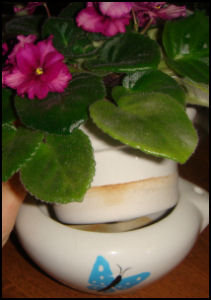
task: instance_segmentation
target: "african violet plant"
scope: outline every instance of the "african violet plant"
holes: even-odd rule
[[[151,155],[171,159],[183,164],[187,161],[197,146],[197,134],[186,113],[186,105],[193,104],[208,106],[208,65],[209,49],[208,18],[203,11],[187,12],[185,7],[161,2],[72,2],[56,16],[51,15],[45,2],[30,2],[25,6],[15,6],[15,16],[5,23],[3,35],[3,54],[4,62],[2,74],[2,128],[3,142],[2,177],[5,182],[16,172],[20,172],[21,181],[30,194],[41,200],[48,202],[66,203],[73,201],[82,201],[84,195],[91,184],[95,171],[95,163],[92,146],[88,136],[78,127],[90,119],[104,132],[123,143]],[[46,17],[36,12],[44,12],[44,7],[48,13]]]

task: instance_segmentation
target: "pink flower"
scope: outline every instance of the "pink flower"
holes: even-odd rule
[[[119,33],[125,33],[125,26],[129,24],[131,18],[130,13],[132,6],[132,2],[87,2],[87,7],[79,12],[78,16],[76,18],[77,25],[87,31],[92,32],[100,33],[106,36],[113,36]]]
[[[6,55],[9,49],[8,50],[8,46],[6,42],[5,41],[2,45],[2,54],[3,56]]]
[[[8,44],[5,41],[2,45],[2,52],[3,60],[7,60],[3,63],[2,74],[2,86],[3,88],[6,87],[5,82],[5,76],[10,73],[12,66],[8,61],[7,56],[6,56],[9,50]]]
[[[6,84],[5,79],[8,74],[10,74],[11,70],[11,67],[7,66],[9,67],[4,67],[2,71],[2,88],[5,88],[6,86]]]
[[[16,55],[20,49],[24,47],[27,43],[28,44],[34,43],[37,38],[36,35],[31,34],[27,36],[22,35],[18,35],[17,38],[19,42],[14,46],[13,50],[9,56],[8,57],[8,61],[10,64],[14,64],[15,62]]]
[[[23,48],[22,46],[18,51],[15,56],[16,62],[12,70],[9,74],[5,74],[4,78],[4,82],[6,86],[10,87],[17,90],[18,95],[22,96],[27,93],[29,99],[33,99],[36,97],[40,99],[44,99],[48,94],[50,92],[63,92],[67,86],[72,77],[67,67],[63,62],[64,56],[56,50],[52,44],[52,36],[48,39],[43,41],[38,42],[36,45],[32,43],[26,43]]]
[[[168,20],[180,17],[185,17],[186,15],[186,7],[184,6],[177,6],[172,4],[170,5],[169,5],[165,8],[161,8],[159,11],[159,17],[162,19]]]
[[[119,18],[123,17],[129,13],[130,13],[132,7],[132,3],[130,2],[99,2],[99,8],[101,12],[104,16],[108,16],[112,18]]]
[[[186,16],[186,7],[184,6],[178,6],[171,4],[167,4],[167,2],[133,2],[133,8],[135,12],[140,27],[145,26],[150,20],[151,24],[155,24],[157,20],[157,19],[161,19],[168,20],[180,17],[182,17]]]

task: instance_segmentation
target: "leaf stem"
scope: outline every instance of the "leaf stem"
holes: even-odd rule
[[[48,6],[46,2],[43,2],[43,6],[45,7],[48,17],[51,17],[51,13],[50,12]]]
[[[134,28],[135,32],[138,32],[139,28],[137,20],[134,9],[132,7],[132,13],[134,24]]]
[[[153,19],[151,18],[144,28],[141,32],[141,34],[144,34],[149,28],[152,23]]]

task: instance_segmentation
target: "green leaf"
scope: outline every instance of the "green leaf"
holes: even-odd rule
[[[105,100],[98,101],[92,105],[91,104],[90,111],[91,117],[99,128],[112,137],[130,146],[152,155],[171,159],[183,164],[188,159],[195,149],[197,142],[197,137],[196,132],[181,105],[175,100],[168,95],[157,93],[149,93],[147,94],[139,92],[120,98],[118,103],[119,107]]]
[[[11,122],[16,120],[16,117],[12,102],[12,91],[8,89],[4,88],[2,90],[2,124]]]
[[[46,20],[43,26],[42,31],[42,36],[45,38],[52,34],[54,35],[53,43],[56,48],[66,56],[71,58],[75,58],[89,55],[94,55],[97,51],[92,42],[88,36],[87,32],[77,27],[74,20],[65,18],[57,17],[51,17]]]
[[[41,133],[22,128],[17,129],[13,126],[9,124],[2,125],[2,181],[6,181],[25,164],[28,163],[39,147],[43,136]]]
[[[68,18],[75,18],[77,14],[81,10],[85,8],[85,3],[83,2],[73,2],[69,4],[60,12],[59,17]]]
[[[148,71],[140,71],[126,75],[123,80],[122,85],[124,86],[117,86],[113,88],[112,93],[113,98],[118,105],[119,99],[123,96],[130,95],[137,92],[150,93],[156,92],[161,93],[167,94],[176,100],[184,107],[185,101],[185,93],[183,88],[172,78],[166,74],[158,70],[150,70]]]
[[[68,136],[60,136],[51,134],[46,136],[45,142],[40,147],[29,163],[22,168],[21,173],[21,180],[27,190],[37,198],[46,202],[63,203],[67,203],[73,201],[82,201],[85,193],[90,186],[95,170],[95,165],[92,147],[88,138],[81,130],[76,129]]]
[[[115,86],[112,90],[112,97],[114,101],[118,104],[119,99],[124,96],[128,95],[133,94],[133,91],[130,89],[128,89],[123,86]]]
[[[197,83],[186,79],[182,81],[186,90],[186,103],[197,105],[206,106],[204,107],[209,107],[209,85],[206,85],[202,83]]]
[[[134,72],[138,70],[145,70],[153,68],[156,68],[159,63],[160,59],[160,51],[157,43],[149,38],[145,36],[141,35],[137,33],[127,33],[123,34],[120,34],[108,40],[102,47],[99,51],[98,57],[92,60],[87,61],[84,65],[84,67],[92,71],[98,71],[121,72]]]
[[[80,11],[86,7],[86,3],[84,2],[73,2],[63,9],[59,15],[59,17],[70,19],[71,19],[75,22],[73,23],[76,24],[75,21],[75,19],[77,15]],[[109,39],[110,38],[102,34],[98,33],[87,32],[81,29],[80,29],[81,31],[79,32],[82,32],[87,36],[90,41],[100,41]]]
[[[5,30],[8,37],[9,36],[10,38],[14,37],[14,38],[18,35],[22,34],[23,35],[35,34],[39,37],[40,28],[44,18],[43,16],[39,16],[31,15],[29,16],[21,16],[14,18],[8,22],[7,23],[5,26]]]
[[[151,71],[141,72],[136,72],[132,74],[126,75],[123,81],[123,86],[131,91],[136,92],[138,91],[147,93],[156,92],[167,94],[174,98],[181,104],[184,106],[185,102],[185,93],[183,89],[173,78],[162,72],[158,70],[149,70]]]
[[[104,98],[105,94],[105,88],[101,78],[93,75],[80,73],[82,74],[74,77],[71,81],[68,88],[64,93],[58,94],[50,94],[46,99],[40,100],[36,99],[30,100],[27,97],[23,98],[16,96],[15,101],[15,106],[18,114],[21,120],[27,127],[44,131],[44,132],[60,134],[68,134],[76,127],[88,119],[88,111],[89,105],[96,101]]]
[[[184,77],[187,77],[192,80],[198,82],[202,82],[208,85],[209,77],[209,18],[202,11],[198,11],[194,14],[186,18],[175,21],[166,22],[162,38],[165,52],[167,57],[166,56],[167,63],[175,72]]]

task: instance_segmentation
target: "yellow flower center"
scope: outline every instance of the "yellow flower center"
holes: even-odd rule
[[[42,75],[44,72],[42,68],[40,67],[38,67],[35,71],[36,75]]]

